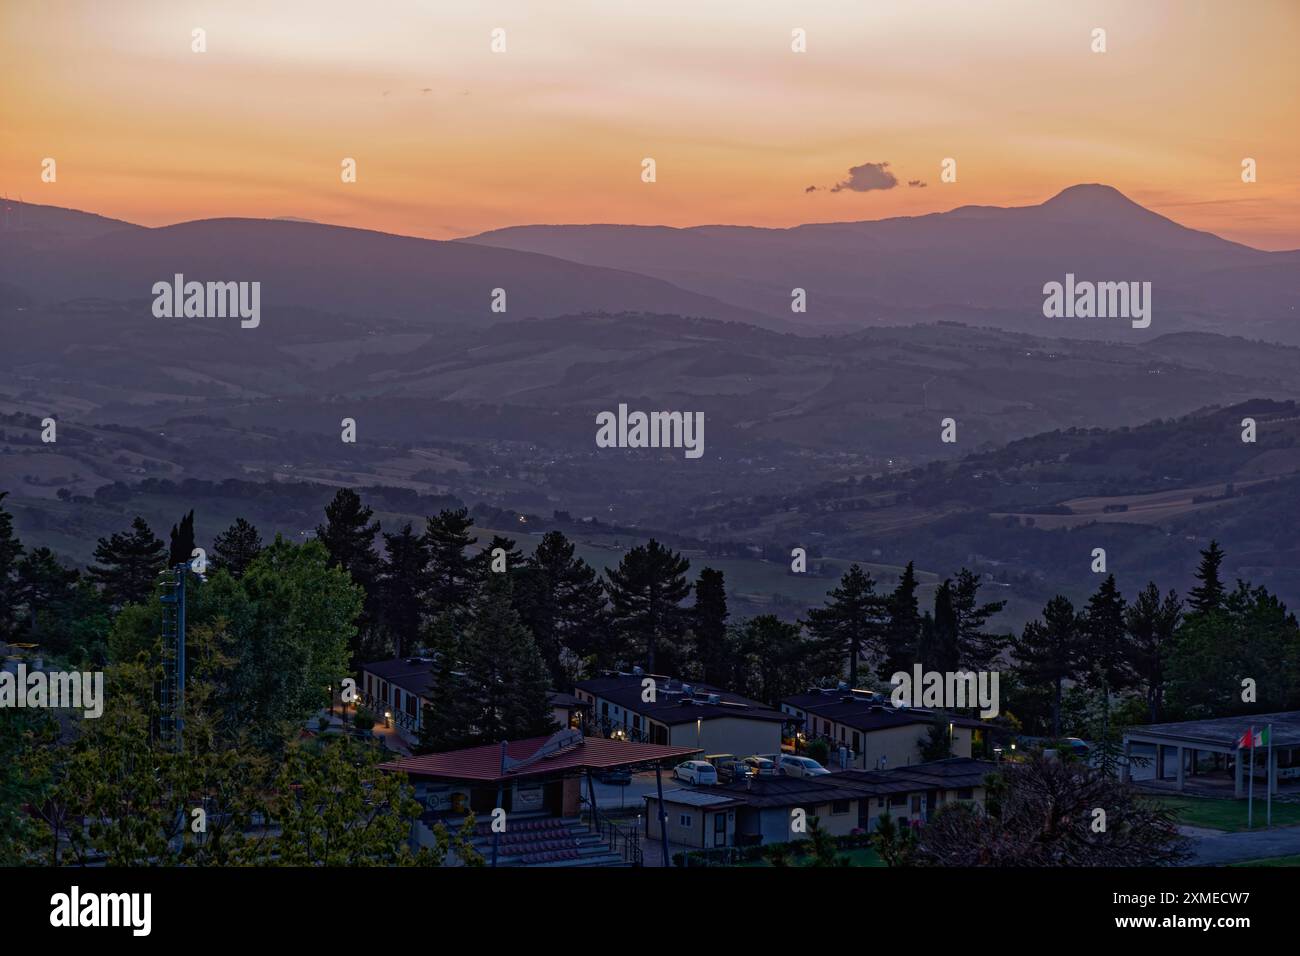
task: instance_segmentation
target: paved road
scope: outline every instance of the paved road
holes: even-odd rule
[[[1195,856],[1191,862],[1195,865],[1217,865],[1273,857],[1300,854],[1300,826],[1230,833],[1197,827],[1183,826],[1179,830],[1192,839]]]

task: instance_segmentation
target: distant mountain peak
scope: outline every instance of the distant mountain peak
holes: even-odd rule
[[[1096,183],[1087,183],[1068,187],[1041,204],[1041,208],[1062,212],[1102,212],[1113,213],[1117,211],[1136,210],[1151,215],[1151,211],[1132,200],[1113,186]]]

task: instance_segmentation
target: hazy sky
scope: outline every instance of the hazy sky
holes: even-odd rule
[[[1177,221],[1266,249],[1300,248],[1300,4],[1297,0],[1061,2],[1049,0],[803,0],[560,0],[421,2],[111,0],[0,0],[0,191],[29,201],[75,207],[150,225],[217,216],[292,216],[438,238],[533,222],[734,223],[769,225],[921,214],[969,203],[1017,205],[1040,201],[1074,182],[1105,182]],[[828,190],[866,164],[888,163],[897,187]],[[342,158],[357,159],[358,182],[340,182]],[[1242,158],[1258,161],[1258,183],[1241,182]],[[957,159],[957,183],[939,181],[944,157]],[[657,183],[641,182],[642,158],[656,159]],[[45,156],[57,161],[57,183],[40,181]],[[1104,27],[1108,52],[1093,54],[1091,32]],[[790,51],[794,28],[806,30],[807,53]],[[505,29],[506,53],[491,52],[491,30]],[[206,30],[207,52],[191,52],[193,29]]]

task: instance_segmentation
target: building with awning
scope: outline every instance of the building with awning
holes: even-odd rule
[[[1300,790],[1300,711],[1273,713],[1135,726],[1124,732],[1121,774],[1124,779],[1138,779],[1145,784],[1182,791],[1192,782],[1199,789],[1227,789],[1230,782],[1235,797],[1246,796],[1248,775],[1268,785],[1274,794],[1282,790]],[[1135,774],[1135,747],[1143,745],[1154,747],[1153,768],[1140,767]],[[1243,737],[1251,730],[1262,738],[1267,729],[1271,748],[1261,739],[1252,755],[1250,749],[1241,747]]]
[[[654,770],[661,790],[662,770],[700,753],[697,747],[664,745],[585,736],[578,730],[568,729],[547,737],[538,737],[404,758],[380,764],[380,770],[407,775],[424,810],[420,822],[427,827],[441,821],[451,825],[471,812],[484,828],[497,808],[505,811],[509,841],[532,826],[559,837],[543,842],[562,845],[567,838],[560,831],[575,828],[583,811],[582,791],[587,787],[588,828],[613,841],[608,827],[603,826],[596,805],[593,775],[616,771]],[[419,842],[426,842],[432,834],[420,833]],[[545,851],[520,855],[545,855]]]

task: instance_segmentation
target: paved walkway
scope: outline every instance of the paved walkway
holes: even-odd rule
[[[1180,826],[1180,831],[1192,839],[1194,852],[1193,865],[1219,865],[1265,858],[1300,854],[1300,826],[1282,827],[1230,833],[1198,827]]]

